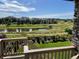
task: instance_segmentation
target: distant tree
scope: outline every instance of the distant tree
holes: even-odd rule
[[[66,32],[69,34],[72,34],[72,29],[66,28],[65,31]]]
[[[52,29],[52,25],[49,25],[49,29]]]

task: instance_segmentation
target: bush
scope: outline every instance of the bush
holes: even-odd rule
[[[72,34],[72,29],[70,29],[66,28],[65,31],[66,32],[69,34]]]
[[[52,25],[49,25],[49,29],[52,29]]]

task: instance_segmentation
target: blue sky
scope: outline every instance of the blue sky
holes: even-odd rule
[[[45,18],[73,18],[74,10],[74,2],[70,2],[62,0],[0,0],[0,17],[12,16],[21,17],[22,16],[26,17],[30,17]]]

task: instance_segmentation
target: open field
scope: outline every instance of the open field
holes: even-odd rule
[[[58,22],[58,24],[24,24],[19,25],[15,24],[12,24],[8,26],[4,25],[0,25],[0,29],[8,28],[12,29],[19,28],[48,28],[49,25],[50,25],[55,29],[59,28],[58,29],[60,28],[60,30],[62,26],[63,30],[65,28],[72,28],[73,24],[74,23],[69,22],[65,22],[61,21],[63,22]]]
[[[5,25],[0,25],[0,29],[10,29],[23,28],[49,28],[46,30],[34,30],[31,32],[27,31],[19,32],[4,32],[4,34],[5,34],[7,38],[16,38],[20,37],[18,38],[22,37],[26,37],[26,38],[30,37],[32,39],[32,37],[39,37],[40,43],[39,42],[37,38],[35,39],[36,41],[37,42],[33,43],[32,47],[35,48],[33,47],[38,48],[44,48],[57,47],[67,46],[71,46],[73,44],[69,41],[72,36],[72,35],[67,33],[67,32],[64,31],[67,29],[72,29],[73,27],[73,23],[71,22],[65,22],[61,21],[63,22],[59,22],[56,24],[34,24],[36,25],[30,24],[17,25],[15,24],[16,25],[12,24],[14,25],[9,25],[8,27]],[[46,40],[45,42],[45,38],[43,37],[51,37],[51,40],[47,39]],[[24,49],[19,49],[19,51],[22,51]],[[43,42],[42,39],[42,38],[44,38]],[[55,38],[53,38],[54,35]],[[32,43],[34,41],[30,42]],[[50,27],[51,25],[51,29]],[[66,39],[68,40],[65,40]],[[52,40],[54,41],[51,41]]]
[[[46,24],[34,24],[36,25],[30,24],[24,24],[22,25],[12,24],[8,26],[4,25],[0,25],[0,29],[6,29],[4,28],[10,29],[23,28],[48,28],[48,25]]]
[[[26,31],[22,32],[11,32],[3,33],[6,34],[7,37],[10,38],[23,37],[32,36],[43,36],[47,35],[45,36],[58,35],[62,35],[67,34],[65,31],[65,29],[68,29],[66,28],[71,29],[73,28],[73,23],[69,21],[67,22],[65,22],[61,21],[60,23],[60,21],[56,24],[38,24],[32,25],[34,24],[29,24],[17,25],[15,24],[9,25],[7,28],[6,25],[0,25],[0,29],[10,28],[10,29],[23,28],[49,28],[48,30],[40,30],[42,31],[38,30],[35,30],[31,32]],[[51,26],[53,27],[51,28],[48,27]],[[17,34],[17,35],[16,36],[16,34]],[[37,34],[38,35],[36,35],[36,34]]]

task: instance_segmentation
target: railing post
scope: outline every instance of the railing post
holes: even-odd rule
[[[24,59],[29,59],[29,57],[28,53],[29,49],[28,46],[24,46],[24,53],[25,55]]]
[[[2,40],[0,38],[0,59],[3,59],[3,55],[2,48],[3,50],[2,45]]]

